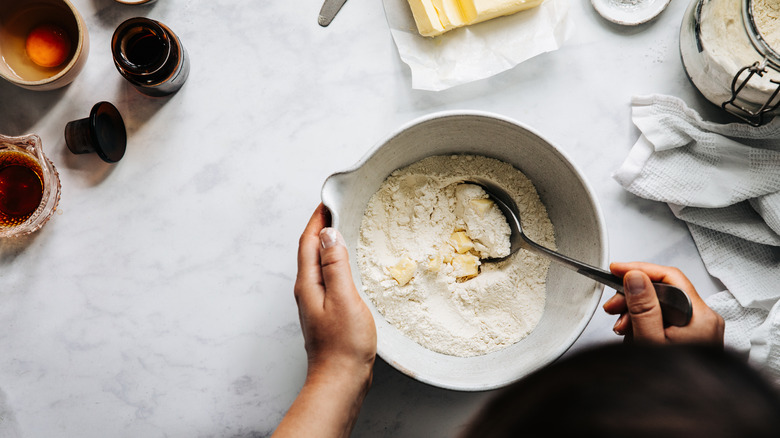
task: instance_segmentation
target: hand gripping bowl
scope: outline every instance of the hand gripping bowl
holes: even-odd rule
[[[603,286],[560,265],[550,264],[547,280],[547,299],[543,315],[537,327],[524,339],[509,347],[483,356],[457,357],[433,352],[414,342],[385,320],[362,291],[360,273],[355,261],[356,249],[362,217],[368,201],[392,171],[433,155],[470,154],[487,156],[507,162],[522,171],[534,184],[555,228],[557,246],[560,252],[595,266],[605,266],[607,261],[607,239],[602,215],[594,194],[582,174],[559,149],[525,126],[504,117],[482,112],[443,112],[424,117],[402,127],[372,150],[351,169],[331,175],[325,182],[322,191],[322,200],[332,213],[333,224],[344,236],[350,254],[354,281],[373,314],[378,332],[378,354],[396,369],[422,382],[449,389],[469,391],[489,390],[504,386],[556,360],[575,342],[590,320],[601,298]]]

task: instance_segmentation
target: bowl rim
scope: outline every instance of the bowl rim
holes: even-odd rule
[[[650,22],[663,12],[671,2],[671,0],[661,0],[654,2],[647,2],[631,7],[622,7],[613,1],[605,0],[591,0],[592,7],[598,12],[600,16],[612,23],[625,26],[632,26],[641,25]]]
[[[339,225],[338,212],[329,206],[325,193],[330,181],[358,170],[363,166],[381,149],[396,137],[413,127],[433,120],[454,117],[473,116],[498,120],[521,128],[548,144],[554,152],[559,155],[574,172],[577,179],[582,185],[587,194],[597,222],[599,235],[602,245],[598,266],[603,267],[609,260],[609,241],[603,213],[594,189],[584,176],[583,172],[573,161],[569,155],[556,144],[529,126],[512,118],[484,110],[462,110],[454,109],[430,113],[413,119],[402,124],[385,136],[365,153],[355,164],[344,170],[329,175],[324,182],[320,195],[323,203],[330,212],[332,219],[331,226],[338,229]],[[506,380],[477,385],[459,385],[422,375],[406,368],[395,360],[386,356],[381,344],[377,343],[377,354],[386,362],[400,372],[421,382],[441,388],[460,391],[483,391],[496,389],[506,386],[555,361],[568,351],[581,336],[593,317],[603,294],[604,285],[597,282],[592,290],[594,293],[588,305],[587,318],[582,318],[566,341],[550,352],[549,356],[551,360],[528,370],[525,374]],[[365,299],[361,293],[361,299]]]
[[[73,55],[68,63],[54,75],[47,78],[33,81],[21,79],[17,76],[11,76],[4,74],[0,71],[0,77],[16,85],[24,87],[35,87],[48,85],[55,82],[70,72],[79,61],[85,46],[85,42],[88,37],[88,30],[85,21],[73,4],[68,0],[58,0],[68,8],[76,22],[78,31],[77,40],[77,45]]]

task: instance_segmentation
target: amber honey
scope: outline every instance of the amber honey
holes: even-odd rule
[[[35,158],[26,153],[14,151],[2,151],[0,155],[0,227],[12,227],[20,225],[30,218],[40,205],[43,195],[43,171]]]

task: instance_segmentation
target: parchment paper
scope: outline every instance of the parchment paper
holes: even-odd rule
[[[547,0],[539,6],[516,14],[453,30],[433,38],[420,36],[407,0],[383,0],[388,24],[402,60],[410,66],[412,75],[412,88],[417,89],[437,91],[492,76],[512,68],[522,62],[542,53],[557,50],[571,34],[573,28],[569,15],[569,0]]]

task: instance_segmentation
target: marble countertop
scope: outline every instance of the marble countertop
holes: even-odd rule
[[[413,91],[408,67],[398,57],[380,1],[349,1],[328,29],[316,25],[321,1],[161,0],[146,6],[123,6],[111,0],[72,0],[87,21],[92,43],[87,67],[71,86],[52,92],[31,92],[0,82],[0,134],[38,133],[62,179],[62,198],[58,212],[42,230],[27,238],[0,241],[0,437],[254,437],[270,435],[305,379],[306,361],[292,288],[296,271],[297,238],[319,200],[320,185],[329,174],[350,166],[387,133],[418,116],[449,109],[474,109],[498,113],[526,123],[562,148],[585,173],[596,192],[605,214],[611,260],[641,260],[680,266],[705,297],[722,289],[707,273],[684,223],[676,221],[665,205],[633,197],[610,178],[639,135],[630,118],[630,96],[656,93],[676,95],[710,119],[721,115],[700,97],[686,77],[679,58],[678,32],[687,1],[677,0],[654,23],[627,29],[601,19],[586,0],[571,1],[574,36],[558,51],[541,55],[497,76],[440,92]],[[373,387],[357,422],[354,436],[444,437],[454,435],[491,393],[457,393],[418,383],[378,360]],[[137,15],[161,20],[177,33],[191,56],[191,74],[182,91],[169,98],[155,99],[139,94],[118,74],[110,59],[109,40],[118,23]],[[87,116],[93,103],[111,100],[124,115],[129,135],[128,152],[119,164],[107,165],[94,156],[72,156],[65,146],[63,132],[66,122]],[[599,310],[572,350],[620,339],[610,331],[614,320]]]

